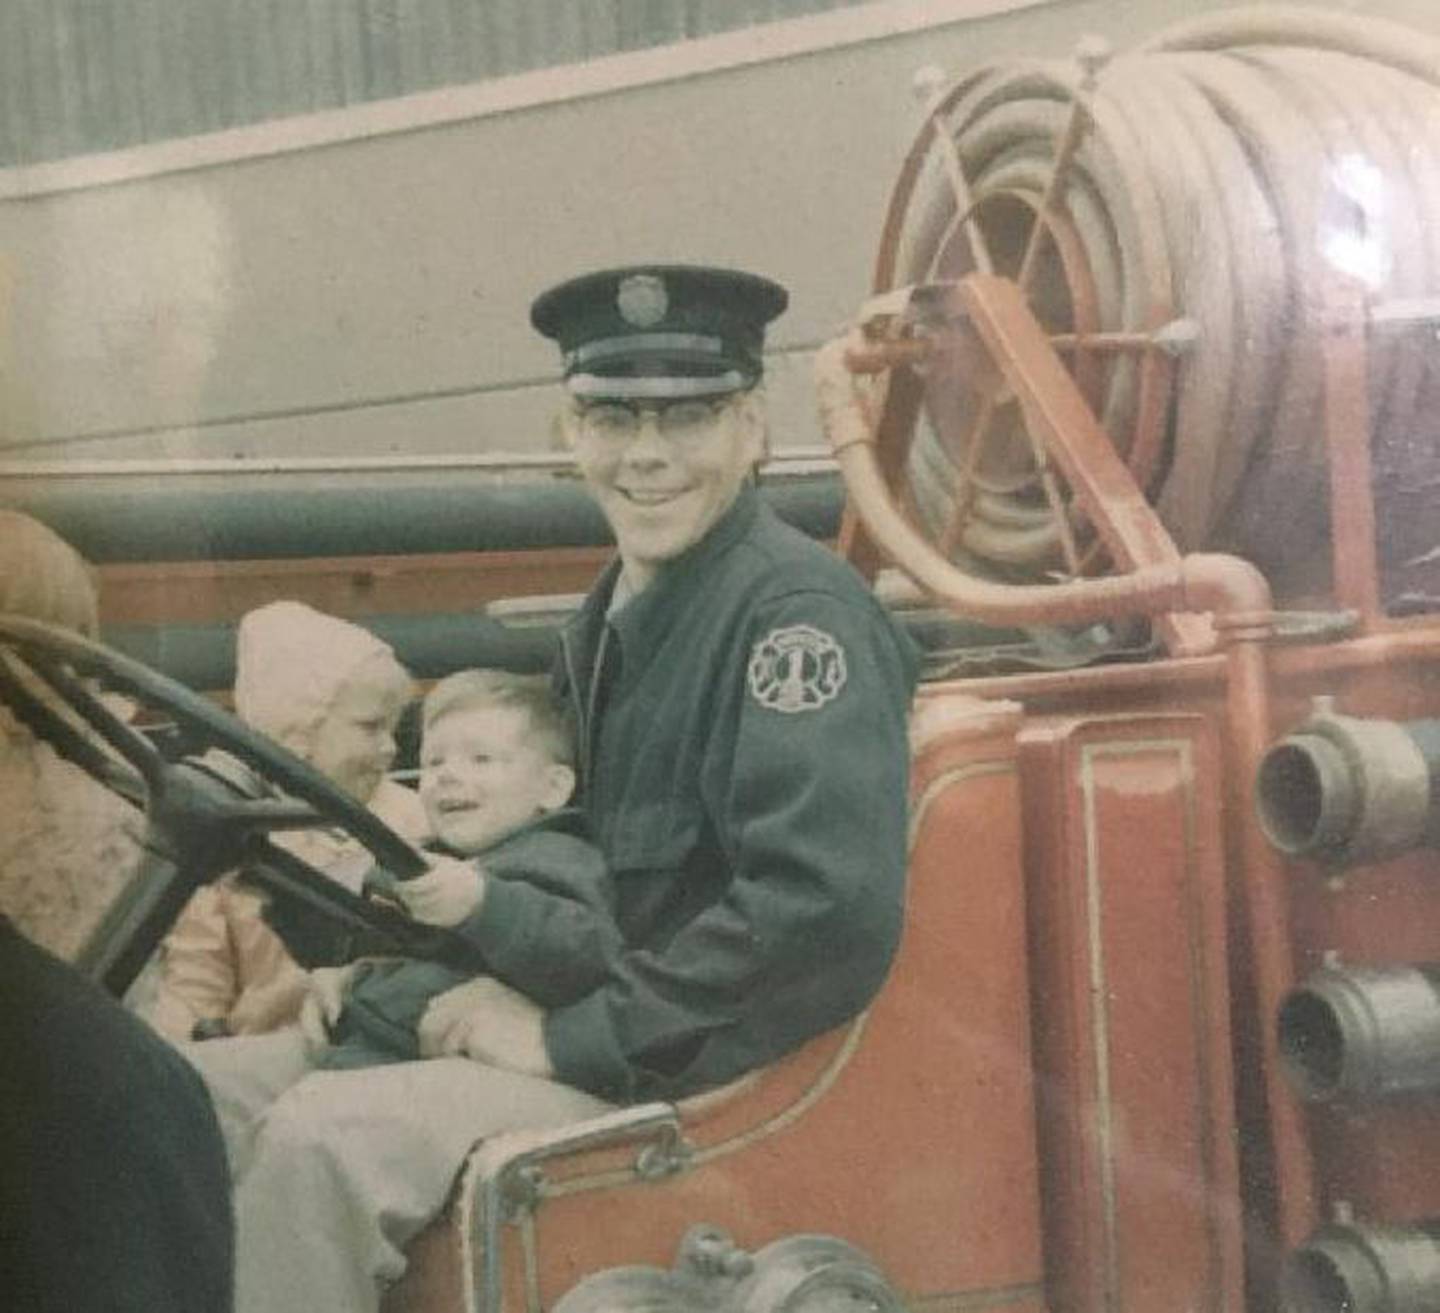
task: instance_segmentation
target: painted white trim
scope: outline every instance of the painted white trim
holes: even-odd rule
[[[1057,0],[873,0],[852,8],[767,23],[731,32],[458,86],[113,151],[0,170],[0,200],[21,200],[204,168],[492,116],[787,59],[1061,2]]]
[[[472,470],[505,473],[568,473],[574,469],[574,458],[565,453],[492,452],[486,453],[426,455],[158,459],[133,458],[62,461],[0,461],[0,482],[27,480],[192,475],[234,477],[253,474],[401,472],[431,470]],[[827,447],[813,445],[788,448],[767,458],[760,468],[782,474],[828,473],[839,468]]]

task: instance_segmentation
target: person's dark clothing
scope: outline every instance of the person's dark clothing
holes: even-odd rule
[[[479,909],[454,929],[481,949],[489,974],[520,991],[545,1008],[559,1007],[597,988],[622,946],[614,923],[607,872],[597,849],[578,834],[584,819],[574,808],[553,812],[503,838],[472,859],[487,873],[486,893]],[[360,962],[332,1036],[332,1045],[319,1060],[320,1066],[345,1068],[418,1058],[418,1024],[432,998],[472,977],[437,963],[403,960]]]
[[[0,916],[0,1184],[0,1304],[10,1313],[227,1313],[232,1307],[233,1242],[229,1176],[221,1134],[205,1086],[188,1062],[163,1039],[73,969],[26,939],[9,921]]]
[[[576,712],[581,734],[583,803],[613,883],[617,919],[627,947],[600,988],[546,1016],[545,1039],[558,1079],[612,1100],[678,1096],[732,1079],[855,1015],[870,1001],[886,975],[900,933],[906,860],[907,714],[915,677],[915,652],[852,569],[826,549],[783,524],[749,488],[704,540],[662,569],[648,587],[606,618],[619,564],[613,562],[563,635],[558,683]]]

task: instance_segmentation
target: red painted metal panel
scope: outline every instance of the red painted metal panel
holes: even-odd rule
[[[1240,1308],[1240,1235],[1226,972],[1218,752],[1210,722],[1190,715],[1057,718],[1029,723],[1020,737],[1024,785],[1037,1070],[1049,1288],[1056,1313],[1147,1313],[1156,1308],[1223,1311]]]

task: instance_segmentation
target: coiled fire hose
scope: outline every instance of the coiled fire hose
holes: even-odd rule
[[[1440,42],[1399,25],[1326,11],[1269,6],[1228,11],[1175,26],[1132,53],[1087,61],[1011,61],[981,68],[932,100],[930,121],[900,175],[877,262],[876,290],[994,270],[1017,278],[1094,409],[1182,551],[1217,550],[1245,555],[1267,572],[1282,595],[1314,589],[1328,531],[1321,358],[1328,289],[1336,279],[1359,285],[1378,322],[1385,307],[1409,306],[1402,329],[1369,332],[1371,445],[1383,594],[1389,606],[1418,607],[1440,598],[1440,346],[1423,302],[1440,296]],[[923,414],[909,452],[909,485],[921,518],[955,561],[993,578],[1030,579],[1058,564],[1056,518],[1042,494],[1018,407],[983,397],[940,358],[928,366]],[[1145,404],[1147,359],[1161,352],[1177,360],[1168,407]],[[966,500],[964,522],[943,538],[960,487]],[[1045,236],[1026,257],[1030,230],[1038,221]]]

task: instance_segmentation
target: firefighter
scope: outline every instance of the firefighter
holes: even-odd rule
[[[680,1096],[730,1080],[858,1013],[884,979],[899,934],[905,861],[906,714],[913,685],[913,653],[858,576],[832,553],[776,520],[752,484],[768,440],[760,383],[765,325],[786,307],[786,292],[770,280],[735,271],[684,266],[646,266],[584,275],[544,293],[532,306],[532,323],[561,347],[568,400],[562,421],[582,476],[614,531],[618,553],[563,636],[559,680],[580,724],[583,806],[614,879],[617,921],[630,949],[594,994],[546,1014],[518,995],[497,1008],[493,982],[476,983],[486,1005],[461,1013],[458,999],[436,1004],[439,1047],[545,1076],[619,1102]]]

